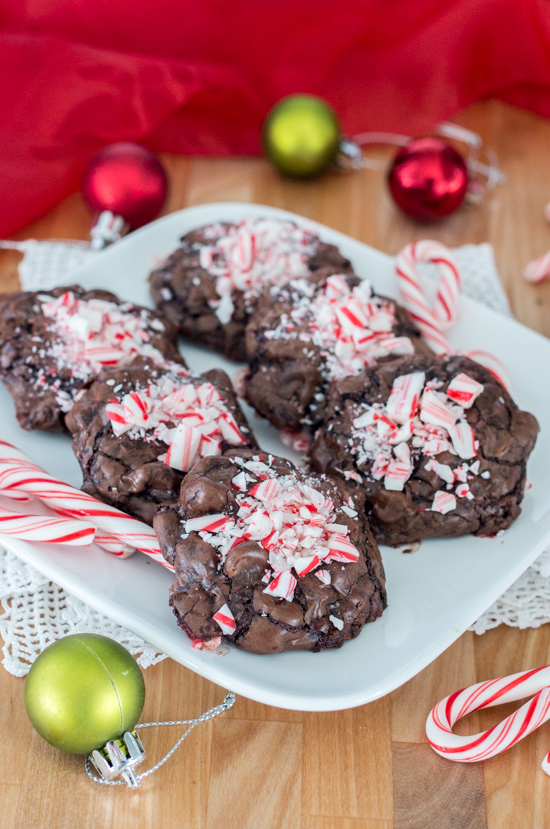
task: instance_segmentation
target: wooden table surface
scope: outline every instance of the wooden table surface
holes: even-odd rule
[[[549,626],[523,631],[502,626],[481,636],[467,632],[429,667],[391,695],[363,707],[336,713],[299,713],[272,708],[239,697],[230,713],[197,728],[165,767],[147,780],[137,792],[95,786],[85,775],[82,758],[64,754],[47,745],[31,728],[23,706],[23,680],[0,671],[0,726],[2,759],[0,779],[0,826],[21,829],[49,827],[184,827],[188,829],[461,829],[543,829],[550,826],[550,781],[540,769],[540,761],[550,747],[550,726],[544,727],[506,754],[480,764],[460,765],[439,758],[426,743],[424,724],[429,710],[442,697],[474,682],[550,663]],[[392,254],[413,239],[432,237],[453,246],[489,241],[494,245],[496,261],[514,312],[521,322],[550,336],[550,283],[536,287],[527,285],[521,275],[526,262],[550,248],[550,227],[543,218],[543,208],[550,199],[550,122],[496,102],[485,102],[471,107],[455,119],[478,132],[497,152],[509,182],[480,207],[465,207],[438,226],[417,226],[397,212],[385,189],[382,173],[367,170],[349,175],[328,175],[316,182],[299,183],[281,179],[262,159],[215,160],[164,156],[171,183],[166,212],[206,202],[229,200],[261,203],[288,209],[321,222]],[[145,671],[147,695],[142,721],[191,718],[223,700],[223,690],[168,659]],[[20,233],[17,238],[87,238],[91,218],[78,194]],[[145,733],[150,759],[159,760],[179,735],[180,728],[164,728]],[[457,730],[472,734],[499,721],[510,709],[499,708],[473,715]],[[18,254],[5,252],[0,257],[0,286],[16,290]],[[378,149],[375,154],[389,159],[388,149]]]

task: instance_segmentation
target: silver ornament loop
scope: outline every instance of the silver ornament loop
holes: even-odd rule
[[[219,705],[202,714],[196,719],[145,723],[136,725],[134,730],[159,726],[190,725],[170,750],[160,761],[151,768],[141,774],[136,775],[133,768],[145,758],[145,750],[138,735],[128,732],[123,735],[122,741],[127,750],[128,754],[123,751],[116,741],[109,741],[101,751],[96,750],[86,757],[85,765],[86,771],[91,780],[102,785],[116,786],[125,784],[134,789],[138,788],[142,780],[160,768],[174,753],[189,734],[198,724],[212,719],[230,709],[234,704],[237,696],[232,692],[228,692],[223,702]],[[92,770],[92,764],[101,776],[99,778]],[[110,779],[122,775],[122,780]]]
[[[465,160],[470,176],[470,181],[467,199],[470,203],[479,203],[485,194],[493,189],[498,184],[505,184],[507,179],[500,169],[496,153],[492,148],[485,146],[480,135],[466,128],[451,122],[441,122],[434,130],[434,134],[466,144],[468,151]],[[336,161],[337,167],[342,170],[354,170],[363,168],[384,170],[388,164],[384,161],[369,158],[361,152],[364,145],[387,144],[404,147],[414,140],[412,137],[389,132],[363,132],[348,138],[343,138],[340,145],[340,151]],[[485,180],[482,184],[477,176],[482,176]],[[480,159],[483,154],[485,160]]]

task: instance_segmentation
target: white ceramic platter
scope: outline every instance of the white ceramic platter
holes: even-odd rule
[[[480,348],[499,355],[509,373],[513,395],[520,406],[536,414],[542,430],[527,469],[532,486],[526,496],[521,517],[500,539],[465,538],[425,541],[419,551],[411,555],[387,548],[381,549],[387,577],[389,606],[382,618],[366,626],[360,636],[337,651],[288,653],[275,656],[254,656],[232,648],[226,656],[193,650],[189,640],[179,629],[166,600],[171,574],[140,553],[121,561],[96,548],[78,549],[11,540],[3,542],[12,550],[75,595],[139,635],[182,664],[218,684],[260,702],[284,708],[315,711],[344,709],[366,703],[392,691],[424,668],[465,631],[531,563],[550,542],[550,341],[510,319],[504,318],[471,300],[460,298],[460,319],[449,336],[455,348]],[[169,215],[128,236],[86,265],[73,280],[88,288],[107,288],[137,303],[150,304],[146,278],[153,265],[176,247],[180,235],[214,220],[236,220],[248,215],[270,215],[301,220],[292,214],[258,205],[225,203],[194,207]],[[72,454],[68,437],[25,432],[17,426],[9,394],[0,388],[1,437],[19,447],[50,472],[76,486],[81,484],[80,470]],[[397,297],[392,258],[333,230],[318,225],[320,237],[339,246],[360,275],[369,278],[377,291]],[[191,367],[200,372],[219,365],[233,375],[237,368],[218,356],[188,345],[182,350]],[[297,459],[281,443],[274,430],[245,409],[261,444],[266,450]]]

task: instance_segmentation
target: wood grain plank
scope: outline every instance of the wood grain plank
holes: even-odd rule
[[[539,766],[549,747],[548,729],[543,727],[503,754],[483,763],[489,826],[501,829],[515,829],[518,825],[518,814],[526,827],[550,827],[550,804],[548,798],[548,779]],[[550,637],[547,625],[539,630],[518,630],[501,626],[475,639],[476,660],[479,681],[541,666],[550,663]],[[520,702],[479,711],[480,729],[488,729],[509,715],[520,706]]]
[[[299,829],[301,821],[302,751],[302,727],[298,724],[228,720],[219,719],[213,724],[214,732],[212,747],[210,786],[206,827],[210,829],[259,829]]]
[[[391,705],[387,697],[362,707],[346,711],[321,714],[306,714],[304,718],[304,790],[303,815],[309,815],[363,818],[390,819],[392,814],[391,757]],[[332,783],[327,786],[327,779]]]
[[[21,795],[21,789],[20,785],[15,785],[4,783],[0,783],[0,829],[7,829],[14,826],[16,821],[18,808],[19,799]]]
[[[484,799],[483,770],[478,764],[469,765],[451,762],[440,757],[427,745],[399,743],[393,745],[394,825],[394,829],[474,829],[487,829]]]
[[[226,201],[247,202],[253,201],[254,173],[257,165],[263,163],[256,160],[243,158],[221,159],[200,159],[193,159],[190,165],[189,172],[181,206],[190,206],[210,202],[222,202]]]
[[[318,714],[285,711],[238,698],[234,708],[214,723],[200,725],[169,762],[136,792],[93,785],[84,774],[82,758],[67,756],[47,745],[33,732],[23,707],[23,681],[0,672],[0,731],[6,758],[2,773],[0,825],[15,829],[71,828],[77,825],[116,827],[184,826],[190,829],[297,827],[304,829],[440,829],[469,827],[545,829],[550,824],[548,782],[539,765],[548,747],[548,731],[545,727],[503,756],[474,767],[444,762],[425,744],[424,723],[429,708],[449,692],[474,682],[550,662],[549,626],[525,632],[502,627],[481,636],[466,634],[424,672],[387,698],[354,711]],[[263,159],[193,159],[163,155],[171,186],[164,213],[209,201],[255,201],[289,209],[333,227],[392,254],[411,240],[430,236],[454,246],[483,240],[494,244],[497,263],[518,320],[550,335],[550,283],[529,287],[520,275],[529,260],[550,248],[550,228],[541,213],[550,196],[550,169],[546,162],[550,145],[550,122],[496,102],[482,102],[467,109],[455,119],[480,133],[497,151],[510,180],[479,208],[465,208],[440,225],[418,225],[400,214],[388,195],[383,171],[366,170],[348,175],[330,173],[315,182],[286,181]],[[147,696],[143,720],[176,719],[194,716],[221,701],[225,691],[168,659],[145,672]],[[78,193],[17,234],[16,238],[88,238],[91,216]],[[178,727],[147,731],[144,735],[149,756],[144,765],[158,761],[180,734]],[[515,708],[511,706],[477,714],[456,725],[460,733],[474,733],[493,724]],[[18,254],[0,251],[0,291],[16,288]],[[391,150],[372,147],[369,156],[389,161]],[[486,822],[481,804],[484,783],[487,800]]]
[[[436,660],[419,674],[397,690],[391,695],[392,709],[392,736],[394,742],[426,742],[425,729],[426,718],[435,704],[458,689],[469,686],[477,681],[474,648],[474,634],[468,632],[461,637]],[[476,713],[469,718],[469,726],[473,731],[480,724]]]
[[[332,817],[310,816],[305,816],[302,821],[301,829],[392,829],[392,821],[372,819]]]

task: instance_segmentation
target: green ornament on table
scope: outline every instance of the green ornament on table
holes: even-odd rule
[[[25,706],[32,725],[45,740],[59,749],[76,754],[88,754],[96,748],[101,748],[110,740],[115,740],[127,731],[131,732],[141,715],[145,698],[145,686],[141,671],[134,658],[122,645],[106,637],[95,634],[76,634],[58,640],[43,651],[32,666],[25,683]]]
[[[317,175],[322,172],[335,162],[340,148],[341,132],[339,119],[328,103],[321,98],[311,95],[292,95],[283,99],[272,108],[267,117],[263,129],[263,144],[266,155],[281,172],[292,177],[307,178]]]

